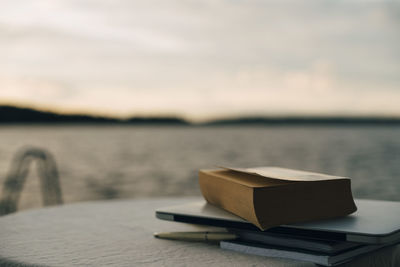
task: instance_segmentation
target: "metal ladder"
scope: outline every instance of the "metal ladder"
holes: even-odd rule
[[[40,178],[40,182],[43,202],[45,206],[61,204],[63,203],[62,194],[57,167],[54,158],[51,153],[44,149],[34,148],[29,148],[18,151],[13,160],[8,174],[4,182],[2,193],[2,197],[0,201],[0,215],[3,215],[17,211],[19,199],[27,176],[29,172],[29,168],[33,160],[37,160],[38,166],[38,174]]]

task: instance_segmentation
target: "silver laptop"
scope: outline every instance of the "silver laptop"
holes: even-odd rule
[[[351,215],[333,219],[286,225],[273,228],[266,230],[270,233],[287,234],[300,237],[309,237],[372,244],[381,244],[392,243],[400,241],[400,202],[356,199],[357,211]],[[156,217],[160,219],[173,221],[238,229],[261,231],[250,223],[239,217],[212,205],[208,204],[202,199],[196,202],[175,206],[163,208],[156,210]]]

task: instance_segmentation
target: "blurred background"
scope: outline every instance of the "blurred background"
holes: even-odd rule
[[[2,0],[0,13],[0,189],[9,174],[14,155],[23,148],[34,147],[45,149],[53,155],[57,164],[64,203],[102,199],[200,195],[197,183],[197,170],[222,165],[245,167],[272,165],[351,177],[354,197],[400,201],[400,4],[395,1],[324,1],[156,0],[143,1],[71,0],[27,1]],[[33,161],[19,201],[19,209],[42,207],[40,183]]]

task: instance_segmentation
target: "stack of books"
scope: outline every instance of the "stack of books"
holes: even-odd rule
[[[326,266],[333,266],[350,261],[359,256],[400,242],[400,202],[365,200],[353,200],[349,178],[273,167],[263,167],[259,168],[225,168],[218,170],[200,170],[199,175],[200,188],[206,201],[202,201],[156,210],[156,218],[168,220],[227,228],[226,241],[223,234],[218,235],[221,248],[255,255],[285,258],[311,262]]]

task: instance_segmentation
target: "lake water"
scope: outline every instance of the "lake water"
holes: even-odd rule
[[[229,127],[152,127],[130,126],[0,126],[0,188],[6,176],[13,156],[20,149],[27,146],[33,146],[49,150],[55,157],[60,173],[64,202],[72,202],[101,199],[200,195],[197,183],[197,170],[203,168],[212,168],[216,165],[243,166],[256,166],[269,165],[321,172],[336,175],[351,177],[354,197],[400,201],[400,127],[313,127],[296,126],[266,127],[235,126]],[[38,176],[33,165],[20,200],[20,209],[32,208],[42,206]]]

